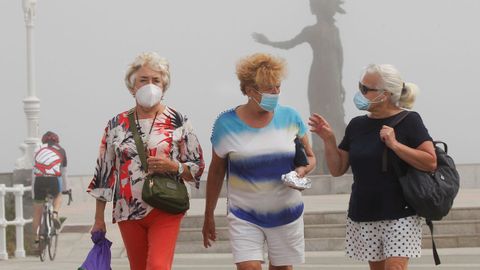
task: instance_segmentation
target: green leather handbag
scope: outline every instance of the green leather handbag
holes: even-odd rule
[[[189,208],[189,197],[187,189],[184,183],[176,177],[166,174],[155,174],[147,176],[144,182],[142,190],[142,200],[151,206],[158,209],[174,214],[185,213]],[[132,110],[128,115],[130,127],[142,165],[142,167],[146,172],[148,170],[144,145],[139,135]]]
[[[155,174],[148,177],[145,181],[142,190],[142,198],[147,204],[170,213],[175,214],[183,213],[189,209],[189,196],[185,184],[177,180],[164,175]]]

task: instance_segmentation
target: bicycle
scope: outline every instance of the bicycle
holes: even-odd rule
[[[43,211],[40,224],[39,233],[39,254],[41,262],[45,261],[47,249],[48,249],[49,256],[50,260],[54,260],[56,255],[56,251],[58,242],[58,234],[53,222],[53,198],[49,193],[45,199],[43,207]]]
[[[41,262],[45,261],[46,258],[47,248],[48,250],[49,257],[52,262],[55,258],[58,244],[59,229],[56,228],[54,224],[53,213],[53,197],[49,194],[47,194],[43,207],[43,211],[40,224],[39,235],[39,255]],[[73,201],[72,197],[71,188],[70,190],[61,192],[64,195],[69,195],[68,206]]]

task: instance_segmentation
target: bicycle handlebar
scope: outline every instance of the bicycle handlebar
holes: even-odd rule
[[[62,190],[62,195],[68,195],[68,201],[67,205],[68,205],[72,204],[70,203],[73,202],[72,191],[71,189],[63,191]]]

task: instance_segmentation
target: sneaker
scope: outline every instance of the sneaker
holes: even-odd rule
[[[58,217],[58,212],[54,211],[53,214],[53,220],[54,226],[56,229],[60,229],[61,225],[61,223]]]

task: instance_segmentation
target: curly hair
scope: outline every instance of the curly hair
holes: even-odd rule
[[[125,83],[128,89],[128,90],[132,91],[134,87],[135,81],[135,73],[143,66],[147,66],[156,71],[160,72],[162,81],[163,91],[167,90],[170,84],[170,76],[169,65],[168,61],[160,56],[155,52],[144,52],[137,56],[131,64],[130,64],[125,76]]]
[[[279,84],[286,76],[286,64],[285,60],[279,57],[275,57],[269,54],[263,53],[255,53],[255,54],[245,57],[239,60],[236,67],[236,73],[240,83],[240,88],[243,94],[246,94],[245,89],[246,86],[257,86],[261,87],[265,86],[267,87]]]

